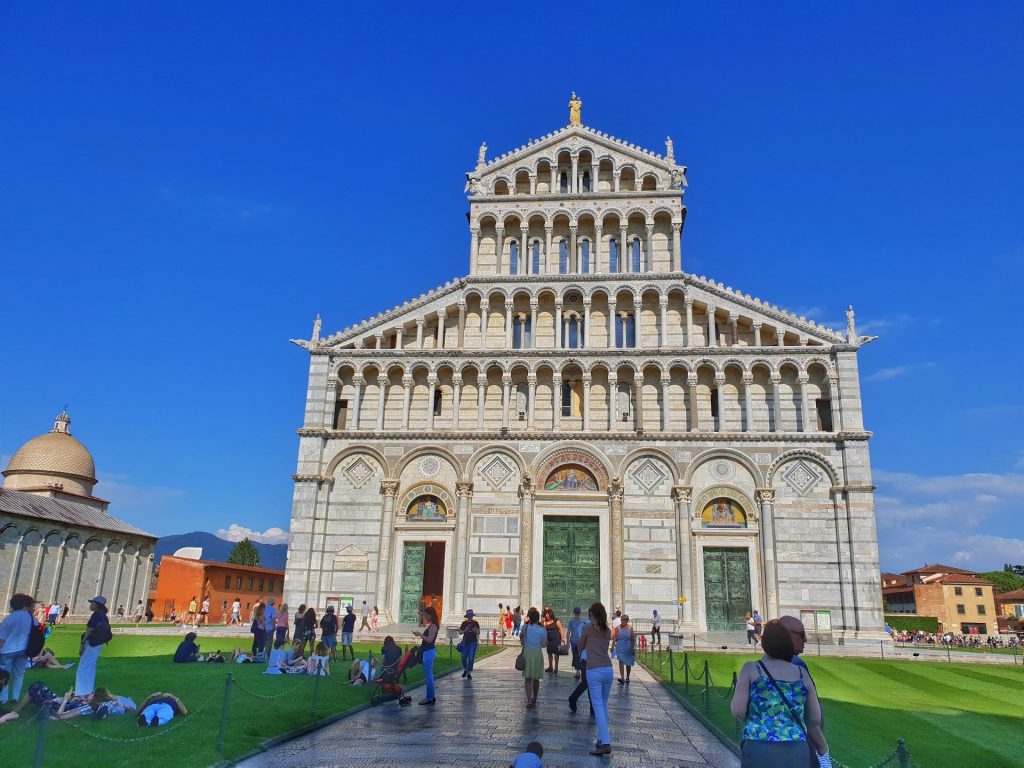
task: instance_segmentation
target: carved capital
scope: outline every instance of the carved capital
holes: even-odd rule
[[[397,493],[401,482],[397,480],[385,479],[380,481],[380,491],[381,495],[394,497]]]
[[[360,386],[366,382],[362,373],[355,373],[352,378],[354,386]]]
[[[456,496],[460,498],[465,497],[472,499],[474,487],[472,482],[456,482]]]
[[[407,389],[411,388],[413,384],[413,377],[409,374],[405,374],[402,378],[402,386]]]
[[[535,298],[530,299],[530,309],[534,312],[538,311],[539,307],[539,300]]]
[[[383,375],[378,375],[377,379],[377,383],[379,387],[383,387],[388,384],[388,380],[387,376],[382,374]]]
[[[654,227],[655,229],[654,224],[646,224],[645,228],[648,238],[652,236],[653,235]]]
[[[452,383],[457,386],[463,384],[462,374],[457,372],[452,375]]]
[[[504,236],[505,230],[504,226],[503,224],[499,224],[495,226],[496,235],[500,236]]]
[[[724,373],[716,373],[715,377],[715,381],[716,385],[720,387],[726,383],[726,377]]]
[[[687,378],[688,387],[692,389],[697,387],[699,382],[696,374],[690,373]]]
[[[672,489],[672,497],[674,501],[681,503],[690,503],[692,499],[692,486],[674,486]]]
[[[507,300],[505,304],[505,308],[507,312],[509,312],[513,311],[514,307],[514,302],[511,300]]]
[[[666,387],[671,384],[671,376],[668,374],[663,374],[660,380],[661,386]]]
[[[753,383],[754,379],[752,374],[746,373],[742,377],[742,382],[745,386],[749,386]]]
[[[667,308],[669,303],[668,296],[662,295],[659,298],[659,305],[663,308]]]
[[[504,373],[502,376],[502,383],[505,387],[511,385],[512,381],[512,377],[510,373]]]
[[[527,377],[527,381],[528,385],[532,387],[536,385],[537,381],[536,374],[530,373]]]
[[[759,504],[774,504],[776,491],[772,488],[758,488],[756,492],[757,500]]]

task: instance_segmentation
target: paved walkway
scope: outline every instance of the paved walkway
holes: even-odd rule
[[[739,766],[738,759],[696,721],[639,666],[633,669],[633,680],[627,687],[614,683],[609,705],[613,754],[604,758],[588,755],[597,734],[584,695],[577,714],[570,713],[566,700],[575,683],[571,671],[544,676],[536,710],[526,710],[521,673],[513,668],[515,654],[512,649],[480,661],[472,682],[453,674],[437,683],[437,706],[417,706],[424,689],[413,690],[414,705],[402,709],[394,702],[362,712],[239,763],[246,768],[318,768],[325,765],[352,768],[403,765],[419,768],[458,766],[477,768],[508,768],[514,758],[531,740],[539,740],[545,746],[544,765],[549,768],[586,766],[684,768]]]

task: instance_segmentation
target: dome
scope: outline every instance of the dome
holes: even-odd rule
[[[91,454],[81,442],[71,436],[69,429],[70,420],[65,411],[56,418],[53,430],[28,441],[15,453],[4,473],[6,487],[17,489],[41,485],[48,485],[65,480],[69,491],[90,495],[96,482],[95,464]]]

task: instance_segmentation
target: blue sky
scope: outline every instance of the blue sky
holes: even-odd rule
[[[981,569],[1024,559],[1024,410],[1019,397],[1024,346],[1018,306],[1024,267],[1024,88],[1024,7],[1013,3],[732,4],[714,9],[592,3],[559,11],[525,2],[477,7],[394,3],[371,10],[351,4],[204,4],[200,7],[8,3],[0,5],[0,248],[5,291],[0,307],[5,375],[0,376],[0,455],[4,461],[69,402],[74,432],[93,451],[112,512],[155,533],[252,529],[272,541],[287,527],[308,360],[287,338],[307,335],[317,311],[330,333],[467,272],[468,241],[463,184],[482,140],[497,154],[564,125],[570,89],[582,95],[584,123],[659,152],[671,134],[678,159],[689,166],[684,267],[839,328],[846,304],[854,303],[861,331],[882,337],[861,353],[866,422],[872,431],[882,565],[893,570],[941,560]]]

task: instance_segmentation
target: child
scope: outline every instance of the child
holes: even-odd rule
[[[526,751],[515,758],[511,768],[543,768],[542,758],[544,750],[542,745],[538,741],[533,741],[528,746]]]

